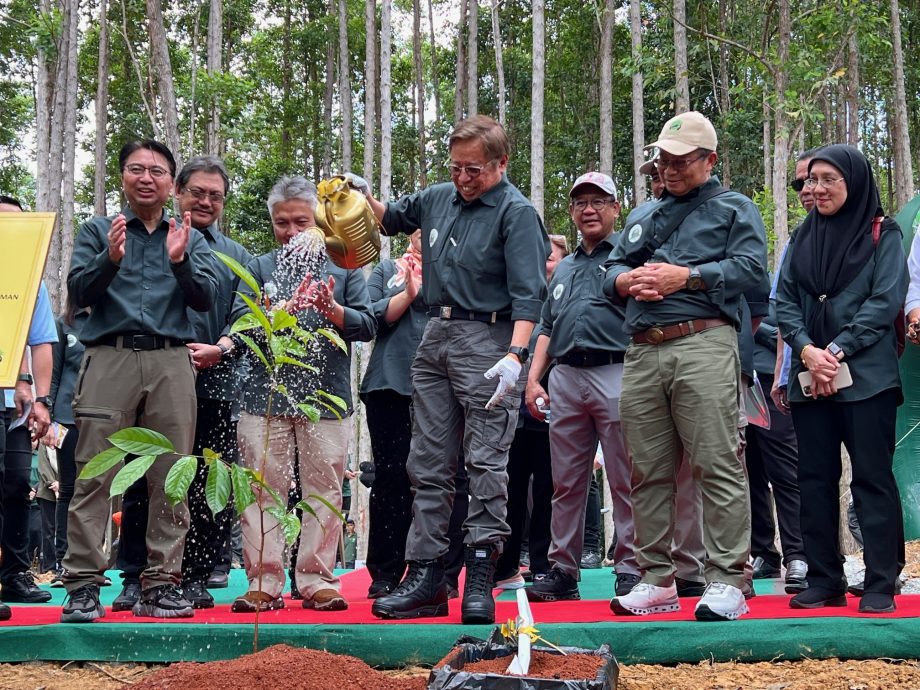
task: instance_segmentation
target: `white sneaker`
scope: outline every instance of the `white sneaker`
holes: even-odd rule
[[[524,588],[526,583],[522,574],[518,571],[513,575],[504,579],[496,581],[494,585],[494,589],[507,590],[515,590]]]
[[[749,612],[744,595],[741,589],[724,583],[712,582],[707,587],[695,608],[695,616],[697,620],[706,621],[735,620]]]
[[[610,603],[611,610],[618,615],[646,615],[679,611],[680,605],[675,584],[665,587],[657,586],[642,582],[638,582],[629,594],[619,597],[614,597]]]

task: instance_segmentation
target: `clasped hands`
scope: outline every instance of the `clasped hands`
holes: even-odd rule
[[[826,349],[821,349],[815,346],[805,347],[802,356],[802,360],[807,369],[812,375],[813,383],[811,387],[811,396],[815,399],[819,396],[830,396],[837,393],[836,379],[840,366],[840,361]]]
[[[647,263],[630,271],[620,274],[616,280],[617,288],[620,294],[625,294],[632,297],[638,301],[661,301],[667,296],[685,288],[691,270],[687,267],[664,263]]]

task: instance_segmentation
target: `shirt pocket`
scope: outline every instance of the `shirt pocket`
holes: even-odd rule
[[[456,242],[457,263],[474,274],[482,276],[502,277],[506,276],[506,268],[504,247],[499,244],[497,232],[492,224],[484,220],[471,220],[466,226],[460,237],[449,238]]]

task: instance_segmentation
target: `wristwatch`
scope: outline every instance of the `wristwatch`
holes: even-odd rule
[[[844,354],[845,354],[841,347],[832,341],[828,344],[827,349],[833,356],[839,360],[843,358]]]
[[[686,288],[690,290],[699,290],[702,286],[702,279],[698,267],[694,266],[688,266],[690,272],[686,284]]]
[[[51,400],[49,396],[38,396],[34,398],[34,403],[40,403],[46,407],[50,411],[52,407]]]
[[[218,342],[216,345],[219,349],[221,353],[221,359],[225,358],[231,354],[234,348],[224,345]]]
[[[508,348],[508,353],[516,356],[519,360],[521,364],[525,364],[529,356],[529,350],[525,347],[512,346]]]
[[[30,386],[33,385],[33,376],[29,373],[20,373],[17,378],[17,382],[27,382]]]

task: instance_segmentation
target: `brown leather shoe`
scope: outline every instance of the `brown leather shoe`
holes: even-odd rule
[[[255,613],[257,610],[261,612],[285,608],[284,600],[280,596],[275,598],[265,592],[257,591],[249,591],[235,600],[231,607],[231,611],[237,613]]]
[[[302,603],[302,607],[306,609],[313,609],[321,611],[333,611],[344,610],[348,608],[348,603],[341,594],[341,593],[331,588],[317,590],[311,597],[305,597]]]

